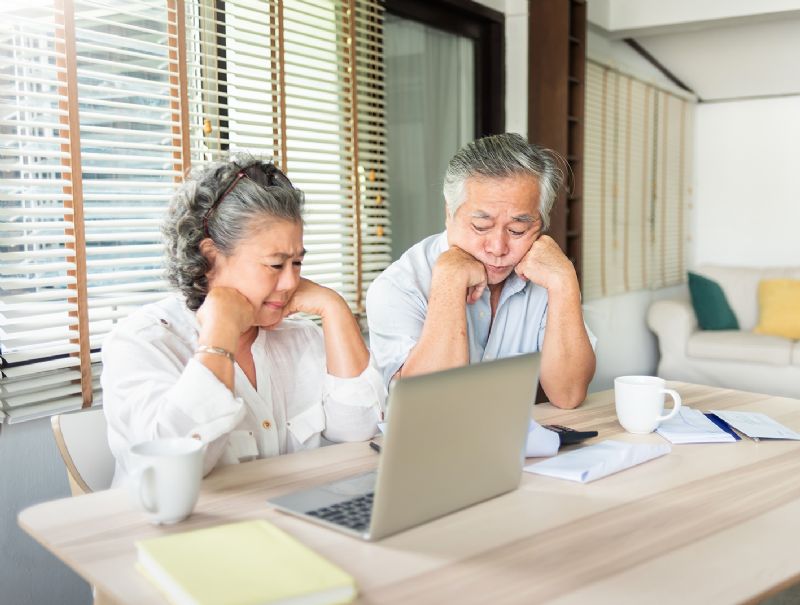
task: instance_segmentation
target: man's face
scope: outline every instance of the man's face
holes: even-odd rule
[[[496,179],[470,177],[465,183],[465,200],[452,217],[446,217],[448,245],[460,247],[485,265],[489,285],[499,284],[511,273],[529,250],[541,231],[541,221],[538,211],[539,192],[538,179],[528,175]]]

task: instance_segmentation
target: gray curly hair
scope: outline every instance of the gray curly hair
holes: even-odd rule
[[[484,178],[505,178],[516,175],[530,175],[537,178],[540,191],[539,210],[542,220],[542,229],[546,230],[549,225],[549,215],[564,178],[564,159],[555,152],[528,142],[524,137],[515,133],[505,133],[481,138],[464,145],[449,162],[444,179],[443,190],[449,216],[453,217],[458,209],[465,200],[465,182],[469,177]]]
[[[184,295],[188,308],[195,311],[202,305],[208,292],[207,274],[211,266],[200,250],[200,243],[208,236],[222,254],[229,255],[233,253],[237,245],[260,221],[281,220],[302,224],[303,193],[293,187],[289,179],[270,161],[263,161],[248,155],[239,155],[231,161],[218,163],[192,173],[173,196],[162,229],[165,246],[166,279]]]

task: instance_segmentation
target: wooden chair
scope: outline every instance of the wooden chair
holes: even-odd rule
[[[66,468],[72,496],[108,489],[112,483],[115,467],[115,460],[108,444],[106,420],[101,407],[70,413],[51,416],[51,424],[55,439]]]

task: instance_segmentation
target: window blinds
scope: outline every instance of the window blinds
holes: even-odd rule
[[[102,0],[60,0],[0,7],[0,167],[0,351],[2,355],[1,412],[10,423],[99,403],[100,346],[116,321],[141,304],[163,297],[167,287],[162,275],[159,225],[172,191],[188,169],[242,151],[273,158],[306,193],[306,276],[341,291],[356,312],[363,310],[364,291],[373,277],[390,262],[385,185],[385,139],[381,42],[382,6],[375,0],[261,1],[257,0],[138,0],[124,4]]]
[[[193,7],[195,11],[187,15],[188,68],[198,81],[189,91],[191,152],[193,164],[216,160],[227,153],[243,151],[274,157],[296,185],[306,193],[304,242],[308,252],[304,262],[303,276],[338,290],[358,313],[363,311],[364,294],[370,282],[391,260],[386,196],[385,129],[382,52],[382,6],[376,1],[345,2],[328,0],[282,2],[263,0],[220,0]]]
[[[585,148],[583,252],[583,293],[586,300],[650,288],[657,288],[680,283],[685,280],[686,209],[689,203],[692,102],[590,60],[587,66],[585,125]]]

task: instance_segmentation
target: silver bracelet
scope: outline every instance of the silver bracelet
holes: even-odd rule
[[[235,359],[234,354],[227,350],[223,348],[214,346],[204,345],[199,345],[194,353],[206,353],[223,356],[227,358],[233,362]]]

